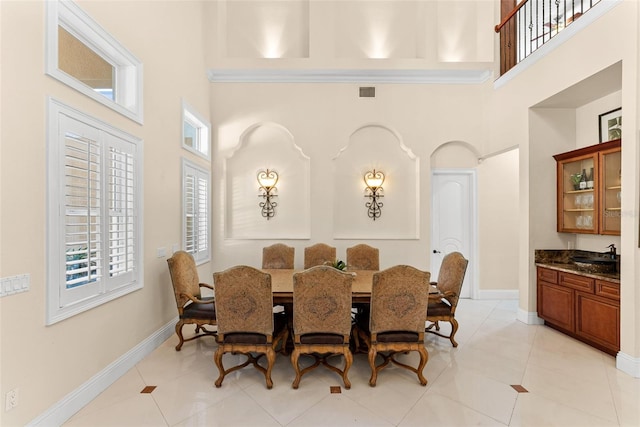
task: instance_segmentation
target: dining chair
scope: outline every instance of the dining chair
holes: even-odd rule
[[[215,383],[216,387],[220,387],[226,375],[251,364],[258,370],[264,374],[267,388],[271,389],[273,385],[271,374],[276,356],[274,349],[282,339],[282,332],[285,325],[274,325],[274,316],[272,311],[273,301],[271,281],[271,275],[249,266],[235,266],[221,272],[217,272],[213,274],[216,296],[216,311],[218,318],[218,348],[214,355],[214,360],[219,371],[219,376]],[[242,354],[247,357],[245,361],[226,369],[223,365],[223,357],[225,353]],[[266,368],[259,364],[260,359],[266,355],[267,364]]]
[[[192,255],[184,251],[177,251],[167,261],[177,306],[179,319],[174,329],[180,341],[175,348],[179,352],[184,342],[189,341],[205,336],[216,336],[216,331],[209,330],[204,326],[217,326],[217,320],[214,296],[203,297],[201,292],[202,288],[213,291],[213,287],[205,283],[200,283],[196,264]],[[187,339],[183,337],[182,329],[185,324],[196,324],[195,335]]]
[[[281,243],[277,243],[263,248],[262,263],[262,269],[294,269],[295,248]],[[273,311],[276,315],[285,316],[284,320],[290,325],[292,306],[290,303],[283,304],[274,306]],[[289,333],[289,329],[287,329],[280,351],[283,355],[287,355],[288,347]]]
[[[365,244],[358,244],[352,247],[346,249],[346,260],[348,268],[354,270],[372,270],[376,271],[380,269],[379,260],[379,249]]]
[[[294,269],[295,248],[281,243],[277,243],[263,248],[262,259],[262,269]]]
[[[424,313],[427,308],[430,273],[415,268],[407,265],[398,265],[374,274],[372,286],[370,320],[366,339],[368,347],[368,359],[371,370],[370,386],[376,386],[378,373],[391,363],[415,373],[421,385],[426,385],[427,381],[422,372],[428,360],[428,353],[424,345]],[[418,366],[414,367],[400,361],[396,357],[398,353],[405,353],[412,351],[418,351],[420,358]],[[382,355],[383,361],[376,366],[376,355]]]
[[[376,271],[380,269],[379,264],[379,249],[365,244],[358,244],[352,247],[346,249],[346,254],[347,266],[349,270],[371,270]],[[370,307],[369,303],[355,303],[352,312],[355,319],[353,333],[355,352],[363,352],[367,350],[363,348],[360,338],[360,332],[358,328],[358,324],[368,324]]]
[[[307,269],[316,266],[321,265],[325,265],[329,263],[333,263],[336,259],[336,248],[322,243],[317,243],[317,244],[304,248],[304,268]]]
[[[351,326],[351,312],[353,275],[328,266],[316,266],[293,275],[293,314],[294,348],[290,358],[296,373],[292,386],[296,390],[303,375],[321,364],[342,376],[345,388],[349,389],[351,384],[348,378],[348,373],[353,361],[353,357],[349,347],[349,342]],[[301,370],[299,364],[300,355],[310,355],[315,359],[314,363]],[[336,355],[343,355],[345,363],[342,369],[328,362],[328,358]]]
[[[457,347],[458,343],[455,341],[454,337],[457,332],[459,325],[455,318],[455,314],[468,264],[468,260],[459,252],[451,252],[444,257],[440,268],[437,282],[431,282],[432,285],[436,287],[443,298],[438,301],[429,302],[425,320],[432,322],[424,331],[449,339],[453,347]],[[452,329],[450,335],[445,335],[440,332],[440,321],[450,322]]]

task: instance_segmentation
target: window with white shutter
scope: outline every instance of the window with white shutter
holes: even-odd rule
[[[48,174],[48,296],[47,324],[51,324],[79,313],[142,287],[141,227],[140,220],[142,164],[142,144],[140,140],[98,120],[54,100],[49,100]]]
[[[210,222],[209,197],[210,176],[208,171],[183,158],[183,174],[182,178],[183,182],[183,246],[184,250],[192,254],[197,263],[202,263],[210,260],[209,237]]]

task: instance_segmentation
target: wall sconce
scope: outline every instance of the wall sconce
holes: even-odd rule
[[[385,179],[385,176],[383,172],[374,170],[372,171],[367,171],[364,175],[364,179],[366,186],[364,195],[370,199],[365,205],[368,210],[368,216],[374,220],[374,221],[381,216],[381,209],[383,205],[378,199],[384,197],[382,193],[383,191],[382,185]]]
[[[262,170],[257,173],[257,180],[260,186],[259,188],[260,192],[258,197],[262,197],[265,201],[260,202],[261,212],[262,216],[268,220],[274,216],[277,203],[271,200],[273,198],[278,196],[274,194],[277,190],[276,185],[279,177],[276,171],[266,169],[266,171]]]

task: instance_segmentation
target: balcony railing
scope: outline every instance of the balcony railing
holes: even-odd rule
[[[543,45],[585,13],[601,0],[522,0],[512,11],[508,13],[500,23],[495,28],[496,33],[500,33],[500,73],[503,74]]]

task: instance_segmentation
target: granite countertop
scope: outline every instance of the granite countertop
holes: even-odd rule
[[[535,265],[555,270],[567,272],[574,274],[578,274],[583,276],[620,284],[619,265],[621,259],[617,255],[617,263],[615,272],[609,273],[589,271],[579,267],[571,261],[571,256],[589,256],[602,255],[599,253],[577,250],[535,250]]]

